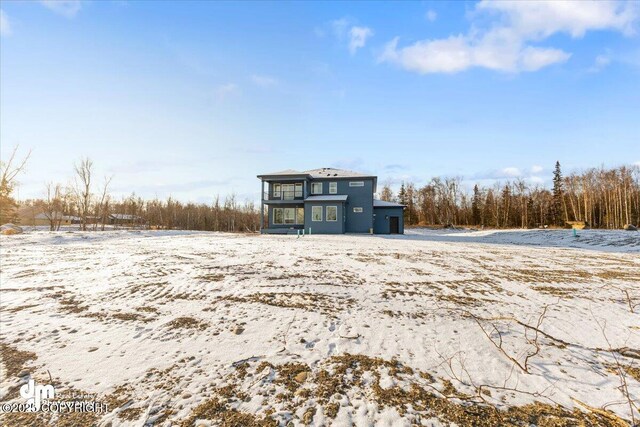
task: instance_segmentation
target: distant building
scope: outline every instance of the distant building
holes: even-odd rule
[[[110,214],[108,218],[111,225],[118,226],[133,227],[146,226],[146,220],[142,217],[136,215],[116,213],[114,214]]]
[[[302,172],[293,170],[289,170],[259,175],[262,184],[261,213],[261,233],[289,233],[304,229],[306,233],[319,234],[365,233],[388,234],[404,234],[403,215],[404,205],[373,199],[377,188],[377,177],[352,171],[330,168],[322,168]],[[264,227],[264,205],[267,205],[267,226]]]
[[[59,211],[49,212],[43,212],[39,209],[34,207],[26,207],[18,210],[18,215],[20,224],[26,226],[50,226],[52,219],[56,224],[65,225],[80,224],[80,218],[76,216],[66,215]]]

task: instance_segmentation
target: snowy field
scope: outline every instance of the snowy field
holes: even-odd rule
[[[571,231],[446,231],[408,230],[405,236],[269,236],[169,231],[37,232],[1,237],[0,401],[22,402],[17,389],[31,377],[41,384],[54,384],[57,394],[85,393],[108,406],[107,414],[0,414],[0,425],[93,425],[110,426],[177,425],[249,426],[276,425],[356,426],[453,425],[625,426],[638,419],[640,400],[640,233],[584,230],[575,238]]]

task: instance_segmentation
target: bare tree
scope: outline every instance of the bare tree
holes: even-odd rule
[[[15,220],[15,212],[17,205],[12,195],[15,188],[17,175],[24,170],[27,161],[32,153],[29,151],[22,161],[17,161],[16,158],[18,147],[17,145],[12,151],[7,162],[0,161],[0,223],[10,222]]]
[[[76,202],[81,220],[80,228],[85,232],[87,229],[87,218],[90,211],[91,199],[91,179],[93,163],[89,158],[82,158],[74,167],[76,175],[75,192],[76,198]]]
[[[46,183],[46,198],[41,205],[43,212],[48,220],[49,221],[50,231],[59,231],[61,223],[63,219],[66,194],[61,184]]]

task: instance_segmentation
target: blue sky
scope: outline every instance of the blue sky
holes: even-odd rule
[[[74,161],[88,155],[96,164],[96,181],[113,174],[112,191],[117,196],[130,193],[208,202],[217,194],[235,193],[242,199],[259,199],[259,173],[291,168],[341,167],[377,174],[381,183],[410,180],[422,185],[433,176],[463,176],[467,185],[521,177],[533,184],[547,184],[554,162],[559,159],[566,172],[590,167],[640,163],[640,2],[480,2],[322,3],[94,1],[35,2],[1,2],[0,95],[0,139],[3,159],[15,144],[33,152],[19,190],[20,198],[42,196],[45,181],[68,182]]]

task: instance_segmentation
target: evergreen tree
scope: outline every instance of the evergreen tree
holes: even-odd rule
[[[472,210],[472,217],[473,225],[481,225],[481,212],[480,208],[481,202],[481,194],[478,185],[476,184],[473,189]]]
[[[563,225],[562,214],[563,187],[562,182],[563,180],[559,161],[557,161],[555,165],[553,176],[553,193],[551,211],[551,218],[553,225],[561,226]]]

